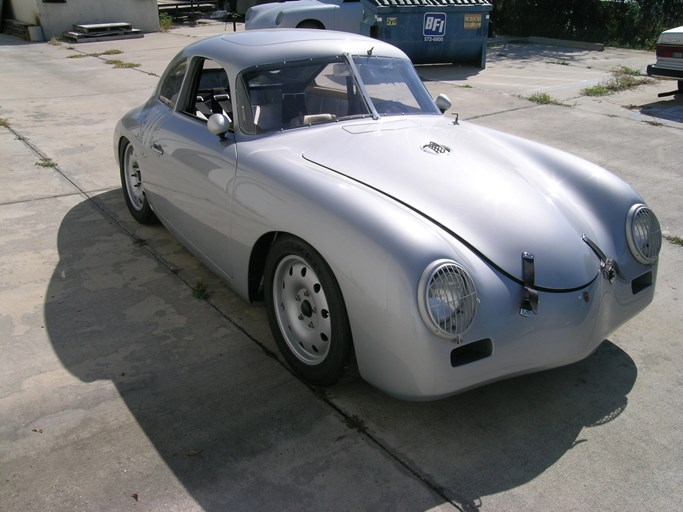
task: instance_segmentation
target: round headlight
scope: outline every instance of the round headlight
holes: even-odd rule
[[[626,233],[628,245],[631,252],[637,261],[644,264],[652,264],[657,260],[662,244],[661,228],[658,220],[655,214],[646,206],[642,204],[635,204],[629,211],[626,224]]]
[[[452,339],[465,333],[471,325],[475,317],[477,304],[477,295],[474,283],[464,268],[454,262],[447,260],[440,260],[433,263],[426,268],[421,277],[418,288],[418,306],[423,320],[429,329],[437,335],[445,338]]]

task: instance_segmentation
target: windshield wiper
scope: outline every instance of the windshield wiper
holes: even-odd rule
[[[353,119],[363,119],[369,117],[373,117],[374,120],[376,118],[369,113],[365,113],[361,114],[352,114],[344,116],[341,116],[336,119],[337,121],[341,121]]]

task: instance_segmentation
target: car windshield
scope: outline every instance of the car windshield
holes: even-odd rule
[[[269,66],[260,66],[244,71],[238,83],[239,118],[241,131],[252,134],[362,117],[377,117],[414,114],[436,115],[440,113],[408,60],[373,56],[348,56],[340,55],[333,58],[290,62]]]
[[[360,79],[375,109],[380,116],[410,114],[441,114],[432,100],[409,60],[370,56],[354,56],[353,60],[360,75]]]

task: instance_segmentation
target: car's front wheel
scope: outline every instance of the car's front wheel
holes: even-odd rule
[[[142,224],[154,224],[158,221],[146,197],[143,183],[142,172],[137,154],[131,142],[127,142],[121,147],[120,166],[121,182],[125,200],[128,209],[135,220]]]
[[[308,244],[295,237],[285,237],[276,239],[267,256],[264,280],[265,286],[265,302],[270,325],[279,349],[290,367],[306,381],[319,386],[333,385],[342,375],[349,361],[352,351],[351,333],[346,310],[339,286],[330,268],[319,254]]]

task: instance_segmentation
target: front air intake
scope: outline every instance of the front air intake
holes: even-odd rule
[[[492,340],[487,338],[462,346],[451,351],[451,363],[452,367],[456,367],[468,364],[483,359],[492,355],[493,351],[493,345]]]

